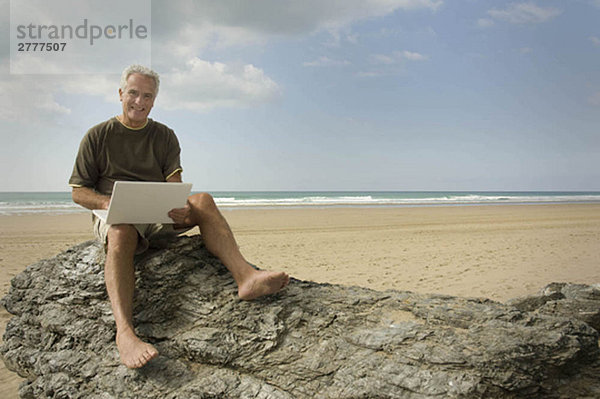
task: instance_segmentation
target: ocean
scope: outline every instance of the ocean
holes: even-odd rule
[[[257,191],[255,192],[211,192],[218,205],[223,208],[269,208],[292,207],[335,207],[349,206],[360,207],[393,206],[397,207],[410,206],[429,206],[452,205],[458,206],[488,204],[536,204],[559,203],[600,203],[600,191],[582,192],[521,191],[513,192],[464,191],[452,192],[430,191],[316,191]],[[70,192],[0,192],[0,215],[47,214],[59,214],[83,212],[87,210],[73,203]]]

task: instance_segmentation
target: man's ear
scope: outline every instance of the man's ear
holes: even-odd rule
[[[121,88],[118,89],[119,97],[119,98],[122,103],[122,96],[123,92]]]

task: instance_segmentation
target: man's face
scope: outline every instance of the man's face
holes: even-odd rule
[[[119,89],[120,100],[122,101],[123,113],[123,118],[122,122],[131,127],[140,127],[144,125],[148,115],[153,106],[155,97],[155,84],[152,78],[140,74],[134,73],[127,78],[127,86],[125,90]]]

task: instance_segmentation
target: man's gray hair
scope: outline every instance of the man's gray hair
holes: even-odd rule
[[[122,73],[120,83],[120,88],[125,92],[127,85],[127,80],[130,75],[136,73],[149,77],[153,79],[155,84],[155,91],[154,96],[158,95],[160,81],[158,73],[157,73],[151,69],[141,65],[134,64],[127,67]]]

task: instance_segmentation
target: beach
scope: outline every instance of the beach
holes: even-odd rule
[[[573,204],[424,206],[420,207],[381,206],[295,207],[259,209],[223,209],[246,259],[261,268],[286,271],[295,278],[333,284],[356,285],[379,290],[391,289],[474,297],[484,297],[503,302],[511,298],[535,293],[549,282],[600,283],[600,204]],[[0,295],[4,296],[9,288],[11,279],[28,265],[41,259],[51,257],[73,245],[92,238],[89,212],[58,215],[46,214],[0,216]],[[16,398],[20,378],[0,364],[0,397],[9,399]],[[0,327],[3,332],[10,315],[2,308],[0,314]]]

